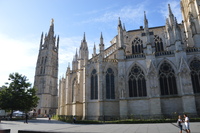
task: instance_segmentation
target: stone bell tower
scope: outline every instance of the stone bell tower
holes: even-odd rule
[[[43,34],[42,32],[41,38],[39,52],[35,71],[35,75],[34,86],[37,90],[37,95],[40,99],[38,105],[36,109],[38,115],[51,114],[55,114],[58,107],[58,95],[57,91],[58,91],[57,87],[58,77],[58,59],[59,39],[59,35],[57,38],[57,43],[56,40],[56,36],[54,36],[54,21],[52,18],[51,22],[50,27],[48,34],[45,34],[45,36],[43,39]],[[44,39],[44,44],[43,42]]]

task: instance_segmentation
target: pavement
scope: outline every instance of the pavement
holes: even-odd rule
[[[0,129],[11,129],[11,133],[18,133],[18,130],[25,130],[42,131],[51,132],[70,133],[179,133],[179,130],[177,126],[176,128],[176,123],[163,123],[147,124],[149,123],[143,124],[72,124],[54,120],[49,121],[48,118],[38,118],[35,120],[29,120],[27,125],[23,122],[25,121],[1,121],[0,125]],[[200,122],[191,122],[190,125],[191,133],[200,133]],[[187,133],[184,130],[183,133]]]

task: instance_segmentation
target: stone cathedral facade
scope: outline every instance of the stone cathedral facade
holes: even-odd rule
[[[181,9],[183,20],[181,24],[178,24],[176,18],[168,4],[169,15],[164,26],[156,27],[148,27],[148,22],[145,12],[144,15],[144,26],[141,26],[139,29],[126,31],[119,18],[118,27],[118,33],[111,41],[110,47],[106,48],[104,46],[103,35],[100,36],[99,50],[98,54],[94,45],[92,57],[89,59],[89,53],[85,33],[78,53],[76,51],[72,64],[72,68],[68,66],[65,77],[61,78],[59,81],[59,90],[58,115],[73,115],[80,116],[84,119],[97,119],[102,116],[115,116],[126,117],[130,115],[170,115],[175,112],[180,113],[188,113],[196,115],[199,115],[200,109],[200,0],[181,0]]]
[[[54,36],[54,23],[53,19],[52,19],[50,27],[48,34],[46,34],[44,38],[42,32],[41,38],[39,52],[37,61],[36,66],[34,84],[34,86],[37,90],[37,95],[40,99],[38,105],[36,109],[37,114],[40,115],[51,114],[55,114],[58,107],[58,81],[58,60],[59,40],[59,35],[57,38],[57,43],[56,40],[56,36]],[[44,44],[43,42],[44,39]]]

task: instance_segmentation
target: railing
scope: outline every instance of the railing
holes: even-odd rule
[[[187,48],[186,51],[187,53],[196,52],[200,52],[200,48],[192,47],[194,48]]]
[[[117,64],[118,60],[116,59],[103,59],[103,62],[116,62]]]
[[[145,58],[145,56],[142,52],[141,54],[137,54],[129,55],[126,56],[126,59],[137,58]]]
[[[155,56],[159,56],[172,55],[174,54],[174,51],[160,51],[162,52],[157,52],[156,51]]]
[[[116,44],[114,44],[112,45],[106,49],[104,51],[104,58],[108,57],[110,55],[115,52],[117,48],[116,49]]]

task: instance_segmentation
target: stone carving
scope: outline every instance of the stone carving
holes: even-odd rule
[[[159,95],[158,86],[158,80],[157,71],[155,65],[154,66],[153,61],[150,61],[150,63],[148,71],[148,77],[151,91],[150,89],[150,92],[152,97],[158,96]]]
[[[194,17],[190,11],[189,13],[189,17],[190,27],[193,35],[197,33],[195,24],[194,19]]]
[[[179,67],[179,74],[181,78],[182,86],[184,94],[185,93],[189,93],[189,92],[191,88],[192,83],[191,82],[190,73],[190,69],[188,65],[185,60],[186,59],[181,58],[180,64]]]

